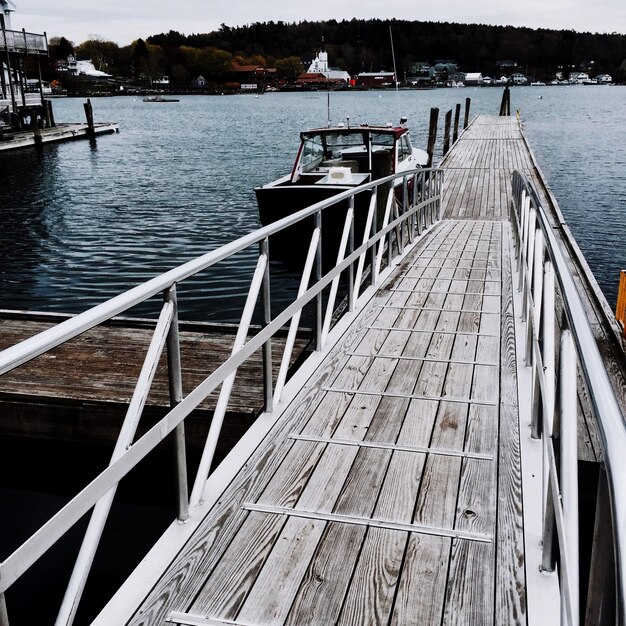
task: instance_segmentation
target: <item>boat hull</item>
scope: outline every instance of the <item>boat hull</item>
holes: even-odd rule
[[[314,204],[328,199],[353,187],[341,186],[295,185],[293,186],[268,186],[255,189],[261,223],[266,226]],[[272,257],[284,260],[292,260],[298,263],[305,258],[311,236],[313,232],[315,219],[311,216],[271,237]],[[322,211],[322,251],[325,267],[328,263],[335,264],[350,200],[346,199]],[[355,225],[354,230],[355,246],[362,242],[371,195],[368,191],[355,195]]]

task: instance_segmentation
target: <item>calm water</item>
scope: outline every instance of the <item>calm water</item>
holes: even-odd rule
[[[41,159],[33,152],[0,156],[0,277],[4,308],[78,312],[259,226],[253,188],[286,173],[292,164],[300,129],[327,123],[327,94],[310,93],[223,97],[183,97],[179,103],[156,105],[128,97],[93,100],[96,120],[119,122],[120,134],[98,138],[97,142],[82,141],[47,147]],[[623,121],[626,108],[626,87],[526,87],[512,90],[512,108],[519,108],[534,151],[552,186],[563,211],[611,306],[615,300],[619,270],[625,263],[626,191],[626,132]],[[426,91],[339,93],[331,94],[332,120],[396,122],[399,110],[408,117],[417,145],[424,146],[430,106],[438,106],[443,111],[470,96],[473,113],[497,113],[501,89],[467,89]],[[249,280],[252,252],[216,272],[202,276],[183,291],[182,306],[185,317],[228,321],[235,319]],[[56,120],[82,121],[82,99],[54,100]],[[278,281],[279,291],[292,289]]]

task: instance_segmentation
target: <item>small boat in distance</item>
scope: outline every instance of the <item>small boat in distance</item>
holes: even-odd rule
[[[168,98],[158,95],[154,96],[150,96],[143,98],[143,102],[157,103],[166,102],[179,102],[179,99],[172,98]]]
[[[428,165],[428,153],[412,146],[405,118],[401,118],[400,126],[363,124],[359,126],[341,125],[333,127],[312,129],[301,133],[301,143],[291,173],[265,185],[255,189],[261,223],[266,225],[346,190],[393,174],[411,170]]]

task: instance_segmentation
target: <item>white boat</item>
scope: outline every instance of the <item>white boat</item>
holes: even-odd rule
[[[255,189],[261,223],[265,225],[274,222],[313,204],[327,199],[342,192],[392,174],[424,167],[428,162],[428,153],[412,146],[408,128],[404,117],[399,125],[381,125],[339,126],[314,129],[302,132],[300,146],[291,172],[274,181]],[[348,203],[338,203],[334,216],[325,216],[324,231],[341,229]],[[357,219],[369,202],[369,193],[355,196],[355,215]]]

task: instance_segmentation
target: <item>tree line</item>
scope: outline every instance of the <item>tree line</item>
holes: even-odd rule
[[[233,64],[274,67],[288,80],[293,80],[323,45],[328,53],[331,64],[352,73],[393,69],[390,40],[391,29],[399,77],[411,72],[416,63],[448,59],[456,61],[462,70],[498,74],[497,61],[513,60],[521,70],[542,78],[553,77],[557,70],[568,71],[581,70],[612,74],[616,81],[626,81],[626,36],[618,33],[608,34],[581,33],[570,30],[555,30],[469,24],[396,20],[353,20],[290,23],[279,21],[232,27],[222,24],[218,30],[210,33],[185,35],[175,31],[155,35],[122,47],[113,42],[93,39],[76,45],[61,36],[50,40],[51,61],[66,58],[69,52],[92,60],[97,68],[128,79],[168,74],[173,84],[186,82],[200,75],[219,83],[228,77]]]

